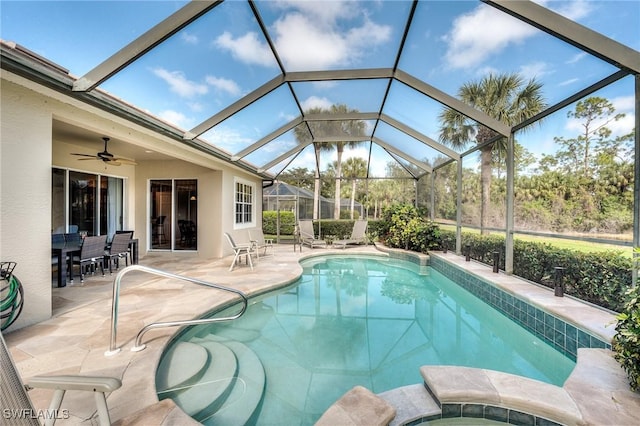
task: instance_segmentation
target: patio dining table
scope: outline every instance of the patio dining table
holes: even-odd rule
[[[66,287],[67,267],[71,267],[71,262],[74,254],[80,253],[82,245],[82,241],[75,241],[69,242],[52,243],[52,255],[57,257],[57,263],[58,267],[57,274],[57,287]],[[69,260],[66,259],[68,255]]]
[[[80,253],[82,246],[82,240],[79,241],[52,243],[52,256],[57,257],[57,263],[58,267],[57,274],[57,287],[65,287],[67,282],[67,269],[72,267],[72,259],[74,255]],[[132,264],[138,264],[138,239],[132,239],[129,245],[131,252],[131,260]]]

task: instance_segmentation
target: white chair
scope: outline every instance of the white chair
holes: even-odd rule
[[[229,233],[225,232],[224,234],[228,242],[234,251],[234,258],[229,270],[231,272],[241,256],[246,256],[247,261],[253,271],[253,265],[251,255],[257,253],[257,251],[254,244],[250,242],[248,243],[242,243],[236,244],[233,238]]]
[[[2,385],[0,392],[0,406],[3,410],[2,425],[18,425],[22,426],[29,425],[40,425],[37,416],[33,415],[36,411],[26,391],[34,388],[46,388],[55,390],[51,403],[45,417],[45,426],[54,425],[57,416],[61,414],[60,407],[66,391],[88,391],[94,394],[100,426],[106,426],[111,424],[105,394],[112,392],[120,388],[122,384],[119,379],[111,377],[75,375],[43,376],[35,376],[31,378],[26,386],[22,382],[7,346],[2,335],[0,333],[0,377]]]
[[[366,240],[366,232],[368,221],[366,220],[356,220],[353,227],[351,235],[348,239],[337,240],[333,241],[333,246],[336,247],[346,248],[347,245],[360,244],[364,243]]]
[[[266,257],[268,249],[271,249],[271,254],[273,254],[273,238],[265,238],[262,228],[257,229],[249,231],[249,239],[254,245],[256,249],[256,253],[258,260],[260,256],[260,250],[264,250],[263,251],[262,255]]]
[[[301,240],[301,244],[307,245],[311,248],[318,246],[322,246],[326,247],[328,242],[315,236],[315,232],[313,226],[313,220],[301,220],[297,223],[299,224],[299,231]]]

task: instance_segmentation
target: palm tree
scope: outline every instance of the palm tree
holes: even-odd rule
[[[329,145],[325,144],[314,143],[314,148],[316,163],[314,170],[314,188],[313,211],[313,220],[317,220],[318,218],[320,191],[320,183],[319,164],[320,154],[322,150],[330,151],[334,148]],[[297,141],[301,144],[311,141],[312,137],[305,123],[303,123],[295,127],[294,132]],[[306,113],[313,114],[324,112],[323,108],[310,108]],[[313,129],[312,122],[308,125]]]
[[[346,140],[351,136],[360,136],[364,134],[365,124],[362,120],[328,120],[326,121],[311,121],[307,123],[311,129],[312,135],[307,131],[305,123],[297,126],[294,131],[297,140],[301,143],[309,140],[310,136],[316,138],[326,136],[344,136]],[[342,156],[345,146],[353,148],[363,143],[359,141],[347,141],[334,143],[322,143],[314,142],[314,148],[316,156],[316,161],[319,161],[321,151],[331,151],[335,148],[337,149],[335,195],[336,201],[334,211],[334,218],[339,220],[340,208],[341,170]],[[325,113],[328,114],[338,114],[342,113],[359,112],[356,110],[349,110],[346,105],[341,104],[339,105],[333,105],[328,109],[319,108],[319,107],[309,109],[306,113],[311,114]],[[317,219],[317,205],[319,197],[320,188],[319,181],[319,165],[316,168],[316,181],[314,193],[314,219]]]
[[[459,89],[458,94],[459,99],[473,107],[510,126],[520,123],[542,111],[547,106],[542,96],[542,85],[533,79],[526,83],[520,75],[507,73],[498,75],[491,74],[485,77],[481,81],[466,83]],[[447,144],[455,149],[463,149],[469,144],[474,142],[479,146],[495,137],[497,133],[490,129],[477,123],[455,110],[446,107],[439,115],[441,126],[439,139],[442,143]],[[480,220],[481,232],[485,234],[488,223],[490,196],[492,153],[494,149],[504,150],[507,141],[503,138],[496,142],[481,148],[481,205]]]
[[[344,166],[344,176],[351,179],[351,188],[350,217],[353,221],[354,217],[355,204],[356,192],[356,186],[358,178],[366,177],[367,167],[367,162],[361,158],[353,157],[346,160]]]

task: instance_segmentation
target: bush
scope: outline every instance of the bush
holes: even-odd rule
[[[616,334],[614,335],[612,347],[615,359],[621,364],[622,368],[626,371],[631,389],[635,391],[640,390],[640,293],[638,287],[630,288],[626,293],[628,299],[623,310],[617,317]]]
[[[382,215],[382,222],[378,229],[379,235],[384,241],[387,246],[426,253],[431,249],[439,248],[441,244],[440,235],[440,230],[437,224],[424,218],[415,207],[405,204],[396,204],[383,210]]]
[[[263,217],[262,226],[264,234],[271,235],[277,235],[277,229],[278,211],[263,211]],[[295,216],[293,212],[287,211],[280,211],[280,235],[293,235],[295,228]]]
[[[583,253],[555,247],[547,243],[529,242],[515,239],[514,245],[513,274],[523,278],[553,288],[554,284],[555,267],[564,267],[563,278],[565,293],[605,308],[619,312],[625,305],[624,292],[632,285],[632,260],[616,252]],[[505,244],[504,237],[499,235],[483,235],[472,233],[462,233],[462,251],[466,254],[466,245],[470,246],[470,258],[489,265],[493,266],[493,251],[500,252],[500,269],[505,270]],[[451,250],[455,249],[455,231],[441,231],[441,244]]]

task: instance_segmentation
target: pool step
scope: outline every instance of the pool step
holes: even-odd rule
[[[159,366],[156,378],[156,389],[163,391],[169,389],[177,388],[196,381],[203,373],[209,362],[209,354],[205,348],[197,344],[186,342],[180,342],[172,346],[172,347],[163,358]]]
[[[261,402],[265,386],[266,378],[262,363],[255,353],[248,347],[240,342],[228,339],[222,336],[210,334],[203,338],[194,338],[194,343],[214,342],[226,346],[235,354],[238,364],[237,375],[230,393],[222,405],[216,412],[209,415],[196,417],[196,419],[204,424],[217,425],[244,425],[249,421]]]
[[[236,356],[232,350],[225,345],[212,341],[202,341],[197,343],[189,342],[178,343],[171,357],[171,366],[160,371],[166,371],[165,375],[168,379],[157,380],[157,388],[161,399],[172,398],[186,413],[195,418],[206,417],[220,408],[232,390],[237,374],[238,364]],[[199,354],[203,351],[207,354],[207,362],[197,373],[186,379],[187,374],[177,370],[187,369],[192,371],[197,369],[191,366],[191,352]],[[168,387],[160,387],[160,384],[169,384],[170,382],[178,386]],[[200,359],[200,354],[195,358]]]
[[[234,387],[239,366],[234,352],[226,346],[215,342],[210,341],[208,342],[198,342],[198,344],[206,348],[209,352],[211,357],[211,361],[207,370],[200,380],[198,384],[183,392],[174,400],[183,410],[193,417],[197,419],[208,416],[209,414],[218,410],[223,404]]]

